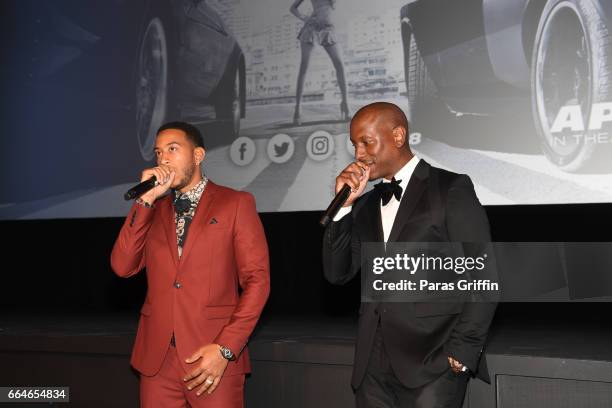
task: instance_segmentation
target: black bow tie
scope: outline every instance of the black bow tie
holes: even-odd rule
[[[399,201],[403,192],[403,188],[400,186],[401,180],[397,180],[393,177],[391,182],[381,182],[375,185],[375,190],[379,193],[382,200],[382,204],[383,206],[387,205],[393,195]]]

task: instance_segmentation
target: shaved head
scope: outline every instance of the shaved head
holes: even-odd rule
[[[377,102],[366,105],[358,110],[353,117],[352,121],[366,120],[389,129],[393,129],[399,126],[403,127],[406,133],[408,133],[409,129],[408,121],[403,111],[396,104],[385,102]]]

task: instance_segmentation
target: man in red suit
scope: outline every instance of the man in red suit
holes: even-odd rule
[[[141,373],[140,390],[142,407],[243,407],[244,375],[251,370],[246,344],[260,315],[269,294],[269,260],[265,236],[252,195],[217,185],[201,174],[200,165],[205,156],[201,134],[194,126],[181,122],[172,122],[161,127],[157,134],[155,149],[158,166],[142,172],[141,181],[156,177],[158,185],[140,198],[132,207],[115,243],[111,256],[112,269],[121,277],[131,277],[146,267],[148,291],[141,313],[131,361],[132,366]]]

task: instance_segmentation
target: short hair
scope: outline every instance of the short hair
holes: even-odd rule
[[[393,127],[400,126],[404,127],[407,133],[409,132],[409,121],[400,107],[392,103],[386,102],[375,102],[364,106],[357,111],[353,116],[353,119],[357,118],[363,114],[370,113],[375,113],[378,118],[383,118],[385,122],[390,123]]]
[[[157,131],[156,136],[160,134],[163,130],[173,129],[182,130],[186,135],[189,140],[193,143],[195,147],[200,147],[204,148],[203,138],[201,133],[197,127],[191,124],[185,122],[177,121],[172,121],[174,122],[169,122],[161,126]]]

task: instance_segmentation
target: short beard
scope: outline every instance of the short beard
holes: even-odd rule
[[[196,166],[192,166],[190,167],[186,167],[184,170],[185,177],[182,179],[175,189],[180,191],[181,190],[187,186],[188,186],[191,181],[196,170]]]

